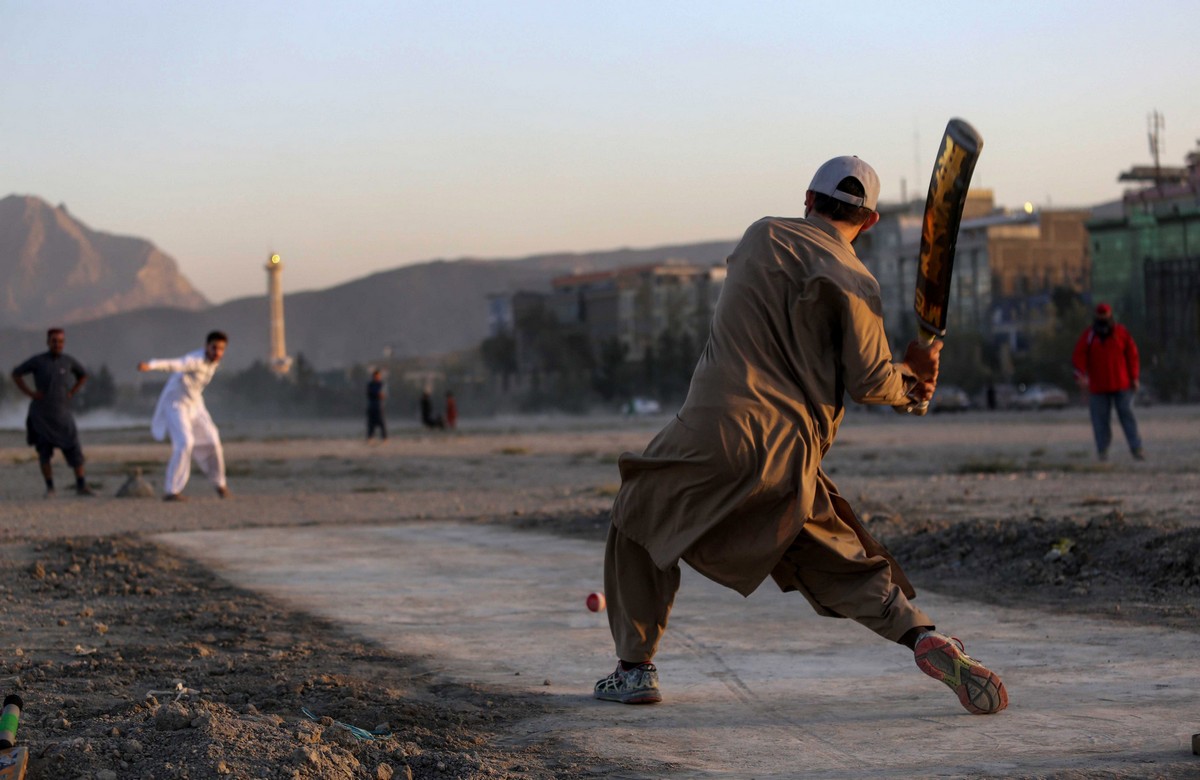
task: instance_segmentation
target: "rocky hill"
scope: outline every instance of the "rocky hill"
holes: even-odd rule
[[[175,261],[147,240],[95,231],[68,213],[64,206],[53,207],[38,197],[13,195],[0,199],[0,327],[41,328],[57,324],[68,324],[147,307],[162,306],[192,310],[208,307],[208,302],[180,272]]]

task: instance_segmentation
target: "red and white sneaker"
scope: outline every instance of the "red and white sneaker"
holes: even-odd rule
[[[963,644],[959,639],[934,632],[924,632],[918,636],[914,649],[914,657],[919,668],[928,675],[944,683],[954,691],[962,705],[972,714],[991,714],[1004,710],[1008,703],[1007,692],[999,676],[966,654]]]

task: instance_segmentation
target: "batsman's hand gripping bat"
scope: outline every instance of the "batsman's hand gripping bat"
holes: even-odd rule
[[[936,338],[945,337],[948,304],[951,292],[951,279],[958,232],[972,174],[983,145],[982,138],[974,128],[962,119],[955,118],[950,120],[943,135],[929,185],[923,221],[917,273],[914,307],[918,322],[918,342],[929,347]],[[928,410],[929,401],[909,403],[905,411],[923,416]]]

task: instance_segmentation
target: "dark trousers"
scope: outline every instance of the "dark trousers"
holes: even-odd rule
[[[84,458],[80,444],[77,442],[67,447],[60,448],[67,463],[73,468],[79,468],[83,466],[84,462]],[[40,464],[48,464],[51,462],[55,445],[45,442],[40,441],[35,446],[38,456]]]
[[[386,427],[383,414],[381,410],[368,410],[367,419],[367,440],[371,439],[376,429],[379,430],[381,439],[387,440]]]

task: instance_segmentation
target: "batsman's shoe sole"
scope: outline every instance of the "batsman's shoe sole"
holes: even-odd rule
[[[1006,708],[1008,704],[1007,692],[1000,677],[966,654],[961,640],[933,632],[928,632],[919,636],[914,648],[915,662],[924,673],[944,683],[954,691],[963,707],[973,714],[993,714]]]
[[[594,698],[601,700],[629,704],[648,704],[661,702],[662,698],[658,683],[657,669],[652,663],[644,663],[625,672],[619,662],[614,672],[597,682],[594,689]]]

